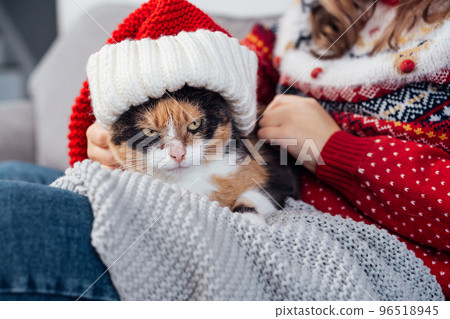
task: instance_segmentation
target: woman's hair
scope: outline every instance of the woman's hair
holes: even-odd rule
[[[374,12],[376,5],[372,5],[375,0],[318,0],[311,10],[310,22],[312,27],[312,38],[313,42],[319,51],[313,51],[313,55],[320,56],[320,51],[329,50],[321,57],[325,59],[332,59],[342,57],[358,40],[359,34]],[[400,38],[403,32],[413,27],[416,22],[422,19],[427,23],[433,23],[442,21],[450,15],[450,0],[400,0],[398,5],[397,14],[373,48],[371,54],[378,52],[387,46],[393,49],[398,49]]]

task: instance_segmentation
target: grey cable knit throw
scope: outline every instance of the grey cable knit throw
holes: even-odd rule
[[[109,271],[114,284],[122,300],[414,300],[443,300],[442,292],[435,279],[419,259],[393,236],[378,228],[320,212],[300,201],[288,200],[285,209],[267,217],[267,226],[254,226],[241,216],[199,195],[183,191],[177,187],[138,173],[109,171],[87,160],[67,170],[65,176],[54,182],[52,186],[76,192],[89,198],[94,214],[92,243],[107,268],[113,264]]]

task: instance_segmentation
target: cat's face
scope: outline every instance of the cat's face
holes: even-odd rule
[[[220,95],[203,89],[185,88],[158,99],[151,99],[145,104],[132,107],[120,117],[111,129],[110,147],[117,161],[125,168],[156,176],[173,176],[192,167],[223,156],[227,149],[233,128],[229,107]]]

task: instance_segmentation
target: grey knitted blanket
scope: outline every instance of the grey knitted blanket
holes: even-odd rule
[[[288,200],[284,210],[266,217],[267,226],[254,226],[241,216],[199,195],[184,191],[177,187],[138,173],[109,171],[87,160],[67,170],[65,175],[51,185],[89,197],[94,216],[92,243],[109,271],[114,284],[122,300],[443,300],[442,292],[435,279],[419,259],[393,236],[378,228],[320,212],[300,201]]]

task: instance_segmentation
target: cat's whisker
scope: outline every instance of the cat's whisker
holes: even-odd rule
[[[127,161],[130,162],[147,162],[147,159],[145,158],[134,158],[130,160]]]
[[[138,164],[142,164],[142,162],[127,161],[126,164],[123,165],[131,165]]]
[[[104,163],[102,164],[111,165],[121,165],[121,163],[119,161],[115,160],[116,161],[112,161]]]
[[[215,157],[219,157],[223,155],[224,154],[205,154],[202,156]]]
[[[129,164],[133,164],[137,163],[141,164],[142,163],[147,163],[147,161],[130,161],[126,162]]]
[[[205,152],[202,154],[207,155],[220,155],[224,153],[220,152]]]
[[[144,161],[127,161],[126,164],[122,164],[122,166],[126,167],[127,166],[145,165],[148,164]]]
[[[169,163],[168,161],[164,163],[160,166],[158,167],[157,168],[154,172],[156,173],[157,172]]]
[[[131,162],[127,163],[127,165],[147,165],[147,163],[145,162]]]

